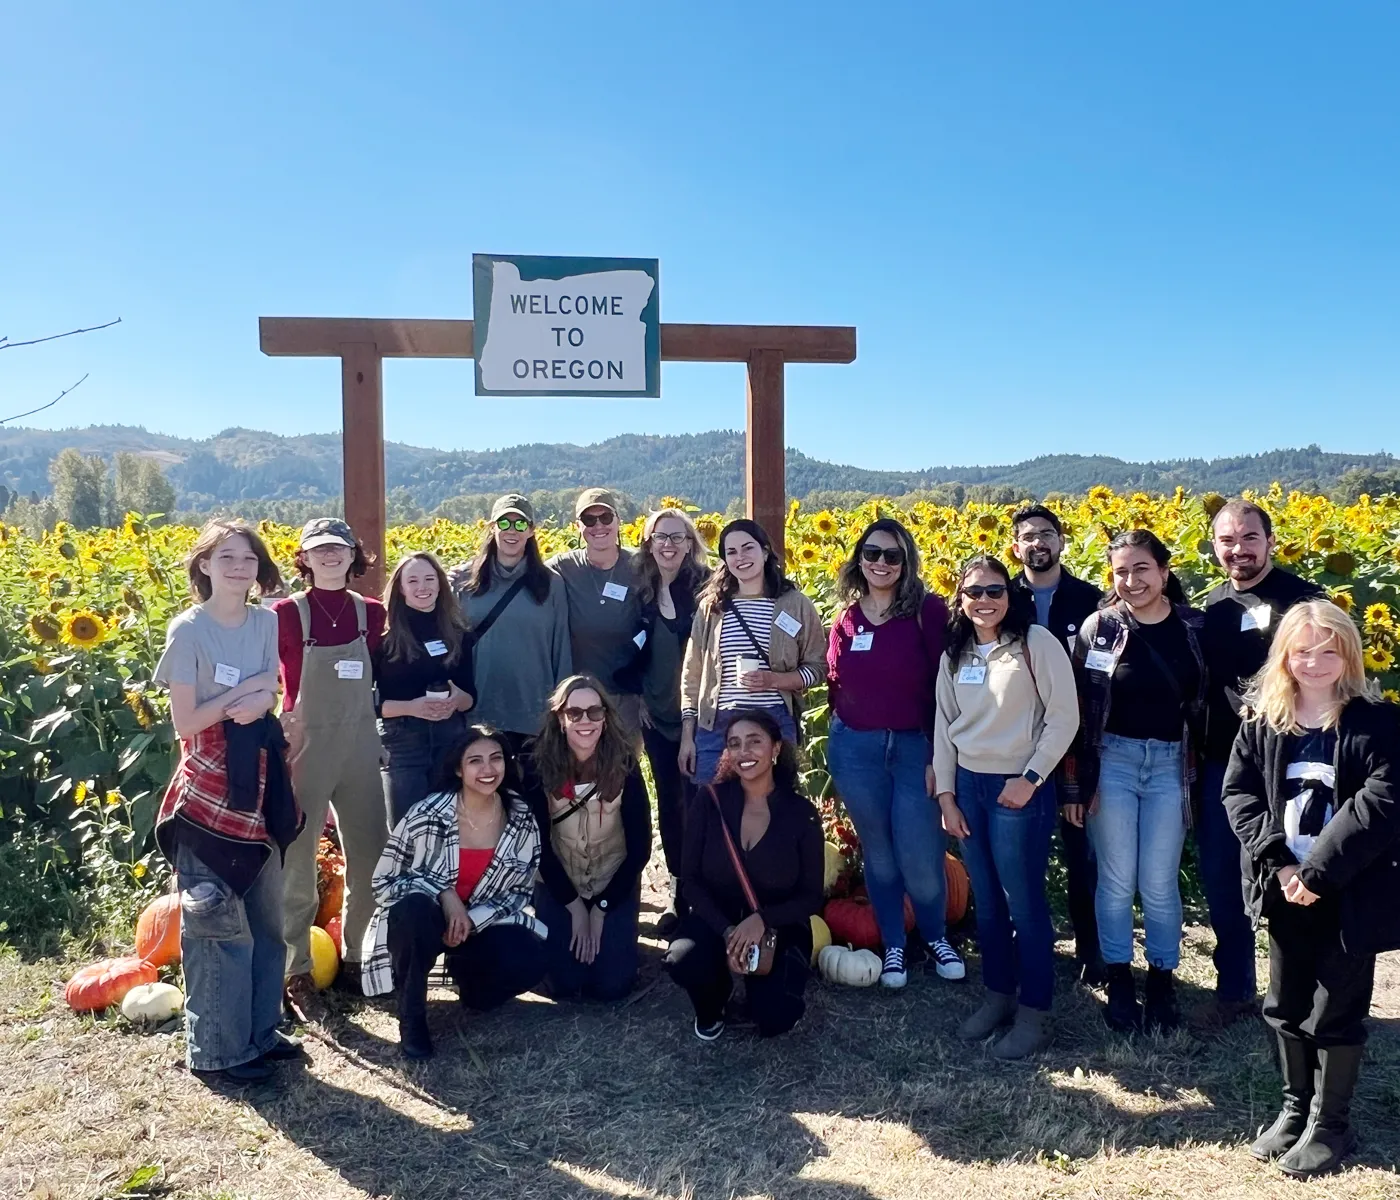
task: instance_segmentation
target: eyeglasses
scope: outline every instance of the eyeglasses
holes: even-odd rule
[[[507,516],[503,516],[496,522],[498,529],[504,531],[512,529],[521,532],[525,532],[531,528],[531,522],[521,516],[513,519]]]
[[[1046,543],[1052,540],[1058,540],[1061,536],[1053,529],[1032,529],[1025,530],[1016,536],[1016,541],[1025,544],[1032,544],[1036,542]]]
[[[962,595],[975,600],[985,597],[989,599],[1000,599],[1007,593],[1007,585],[1003,584],[994,585],[973,585],[964,587],[960,590]]]
[[[690,540],[690,535],[684,532],[678,533],[658,533],[651,534],[652,541],[670,545],[679,546]]]
[[[905,560],[905,551],[899,547],[891,547],[883,548],[871,545],[862,546],[861,557],[864,561],[872,564],[878,562],[883,558],[884,563],[890,566],[901,566]]]
[[[602,705],[584,708],[571,706],[563,709],[562,714],[567,723],[576,723],[586,720],[592,722],[599,722],[605,720],[606,710]]]
[[[593,514],[585,513],[580,515],[579,519],[585,527],[592,528],[599,525],[607,526],[614,522],[616,514],[609,510],[602,513]]]

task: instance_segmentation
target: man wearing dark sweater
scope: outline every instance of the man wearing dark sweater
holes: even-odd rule
[[[1216,938],[1217,997],[1193,1014],[1198,1027],[1220,1027],[1257,1011],[1254,934],[1241,891],[1241,849],[1221,800],[1225,772],[1241,721],[1242,695],[1250,678],[1263,667],[1278,620],[1297,601],[1325,595],[1319,587],[1272,564],[1275,543],[1269,514],[1251,501],[1231,500],[1215,514],[1212,525],[1214,555],[1229,577],[1207,595],[1201,645],[1208,665],[1207,724],[1203,758],[1201,811],[1195,828],[1202,881]]]
[[[1012,582],[1012,600],[1023,607],[1031,621],[1052,631],[1071,654],[1079,627],[1098,608],[1102,593],[1095,586],[1072,575],[1060,565],[1064,534],[1058,517],[1042,505],[1030,505],[1013,514],[1013,553],[1024,569]],[[1082,981],[1091,986],[1101,986],[1107,978],[1100,950],[1094,904],[1098,873],[1085,830],[1060,819],[1062,858],[1066,869],[1068,906],[1076,944],[1076,955]]]

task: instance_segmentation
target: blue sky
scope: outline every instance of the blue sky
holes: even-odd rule
[[[0,356],[0,417],[48,400],[86,371],[88,382],[35,423],[123,422],[198,437],[235,424],[292,433],[339,428],[338,363],[263,357],[256,346],[258,315],[471,316],[471,252],[658,256],[663,321],[856,324],[860,355],[853,365],[788,368],[788,442],[818,457],[876,467],[1010,462],[1039,453],[1094,451],[1135,458],[1234,454],[1315,441],[1333,450],[1400,450],[1400,89],[1395,72],[1400,9],[1395,3],[965,4],[350,3],[110,4],[1,0],[0,109],[5,115],[0,194],[0,333],[17,340],[122,316],[119,328]],[[661,401],[475,399],[469,362],[387,362],[386,435],[417,444],[467,448],[743,426],[744,378],[739,366],[667,364]]]

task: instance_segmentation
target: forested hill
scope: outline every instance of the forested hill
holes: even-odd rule
[[[387,484],[403,498],[428,513],[453,497],[517,490],[528,493],[606,483],[641,501],[667,495],[683,496],[708,509],[723,510],[742,492],[743,436],[731,430],[679,436],[626,435],[589,446],[538,443],[485,452],[443,451],[394,443],[386,445]],[[18,494],[49,491],[48,464],[65,446],[110,458],[119,451],[143,452],[161,462],[184,510],[205,510],[250,501],[318,501],[340,495],[340,438],[337,433],[286,437],[234,427],[206,440],[179,439],[127,426],[101,426],[57,431],[0,427],[0,482]],[[955,484],[1040,496],[1050,492],[1081,492],[1096,484],[1166,493],[1177,486],[1230,493],[1279,481],[1288,486],[1330,492],[1347,470],[1383,471],[1400,465],[1390,454],[1330,454],[1312,446],[1240,457],[1135,463],[1104,456],[1049,455],[997,467],[933,467],[918,471],[882,471],[822,462],[790,449],[787,456],[789,493],[798,498],[821,492],[899,495]]]

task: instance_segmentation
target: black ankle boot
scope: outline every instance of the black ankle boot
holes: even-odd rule
[[[1311,1118],[1303,1135],[1294,1147],[1276,1161],[1278,1166],[1291,1177],[1304,1179],[1334,1171],[1355,1147],[1357,1140],[1349,1118],[1351,1101],[1359,1072],[1363,1046],[1321,1047],[1317,1052],[1319,1065],[1317,1089]]]
[[[1281,1111],[1271,1126],[1261,1132],[1250,1148],[1252,1154],[1260,1160],[1267,1161],[1280,1157],[1293,1148],[1303,1135],[1308,1125],[1315,1084],[1316,1057],[1311,1043],[1279,1035],[1277,1039],[1283,1082],[1283,1102]]]
[[[408,1012],[399,1012],[400,1050],[404,1057],[411,1059],[425,1059],[432,1056],[433,1048],[425,1012],[414,1011]]]
[[[1107,964],[1107,1001],[1104,1013],[1105,1020],[1111,1029],[1120,1032],[1133,1032],[1141,1026],[1141,1016],[1136,991],[1136,985],[1129,963]]]
[[[1146,982],[1143,1019],[1145,1027],[1150,1031],[1168,1032],[1177,1028],[1181,1022],[1175,994],[1173,971],[1149,966]]]

